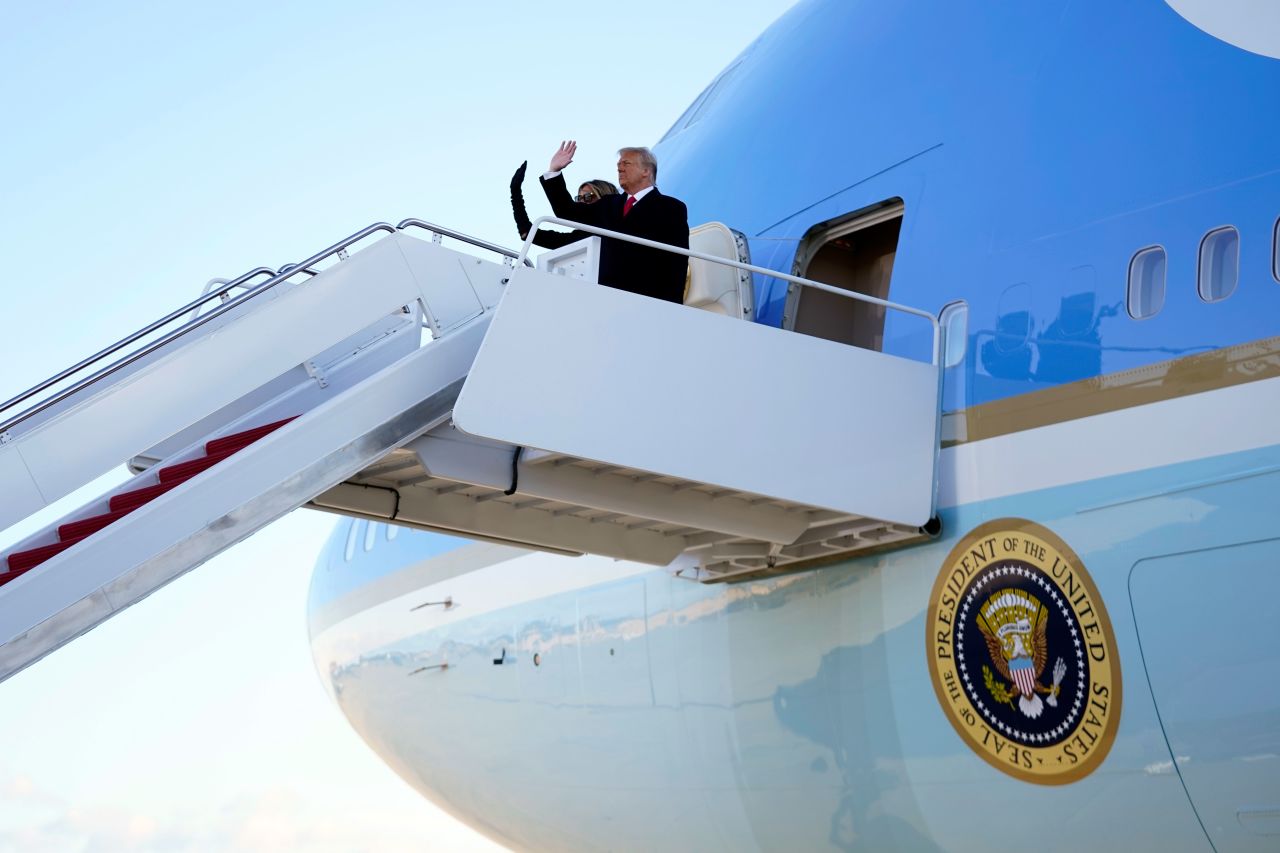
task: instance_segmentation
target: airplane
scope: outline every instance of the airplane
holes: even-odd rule
[[[10,674],[298,504],[342,514],[312,576],[308,620],[316,666],[336,703],[375,753],[425,796],[492,839],[519,849],[983,850],[1009,843],[1044,849],[1272,850],[1280,830],[1277,530],[1267,498],[1279,470],[1274,309],[1280,298],[1280,168],[1275,147],[1280,21],[1243,3],[1048,4],[1002,9],[807,0],[789,11],[719,74],[656,145],[663,190],[686,200],[695,229],[688,308],[592,285],[593,241],[531,258],[425,222],[379,223],[286,270],[253,270],[229,288],[266,278],[97,380],[0,429],[5,525],[122,450],[139,478],[54,529],[32,535],[0,580],[0,667]],[[105,435],[79,459],[50,462],[45,437],[125,404],[148,425]],[[244,348],[243,374],[183,396],[177,415],[141,392],[172,388],[210,351],[229,357]],[[266,363],[249,346],[265,323],[305,308],[316,326]]]

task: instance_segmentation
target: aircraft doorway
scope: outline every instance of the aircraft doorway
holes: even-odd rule
[[[794,274],[881,299],[888,299],[891,275],[898,243],[904,207],[899,198],[836,222],[819,226],[811,231],[802,242],[796,258]],[[878,351],[882,350],[886,309],[814,289],[793,286],[788,295],[784,326],[801,333]]]

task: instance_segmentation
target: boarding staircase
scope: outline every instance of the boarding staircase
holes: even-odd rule
[[[593,553],[669,567],[680,576],[706,582],[757,576],[916,541],[934,533],[940,344],[937,320],[930,314],[751,266],[742,237],[719,225],[695,229],[686,307],[592,284],[595,243],[529,262],[530,240],[518,253],[420,220],[371,225],[294,266],[249,271],[0,406],[0,529],[10,528],[125,462],[134,478],[7,548],[0,557],[0,679],[5,678],[291,510],[302,506],[564,554]],[[752,272],[904,310],[932,325],[932,359],[914,361],[750,323]],[[759,376],[777,376],[765,397],[756,386]],[[593,234],[643,242],[577,224]]]

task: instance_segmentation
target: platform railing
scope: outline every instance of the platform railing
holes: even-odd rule
[[[220,282],[224,286],[213,292],[207,287],[200,297],[140,329],[93,355],[35,385],[18,395],[0,404],[0,414],[8,410],[60,382],[115,353],[132,343],[161,328],[186,313],[195,311],[213,299],[222,297],[230,290],[261,274],[275,274],[270,268],[258,267],[234,279]],[[11,422],[6,421],[0,428],[0,434],[18,420]]]
[[[528,254],[532,247],[535,235],[542,225],[560,225],[598,236],[616,239],[655,249],[723,265],[827,292],[839,296],[920,317],[929,322],[932,333],[931,365],[938,366],[941,362],[941,328],[938,318],[930,312],[837,287],[833,285],[779,272],[775,270],[621,233],[558,217],[544,216],[534,221],[523,244],[517,262],[528,263]]]

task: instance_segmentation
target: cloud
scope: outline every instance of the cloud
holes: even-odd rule
[[[61,853],[72,850],[87,853],[152,853],[188,853],[214,851],[354,851],[416,851],[423,848],[422,828],[364,807],[338,812],[289,788],[276,788],[243,795],[229,802],[182,806],[183,813],[155,813],[142,806],[132,808],[102,804],[74,807],[25,776],[0,777],[0,852]]]

